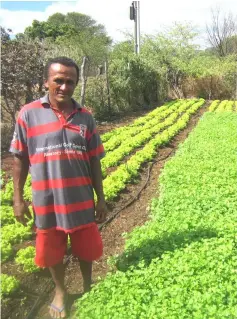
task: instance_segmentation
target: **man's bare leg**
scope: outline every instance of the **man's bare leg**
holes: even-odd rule
[[[61,263],[49,268],[51,274],[54,282],[55,284],[55,296],[52,302],[52,304],[57,308],[50,307],[50,314],[52,318],[65,318],[66,316],[66,311],[65,309],[61,311],[57,310],[57,309],[61,309],[66,306],[65,305],[65,297],[66,293],[64,285],[65,265],[62,264],[64,263]]]
[[[83,282],[84,292],[88,292],[90,290],[92,281],[92,262],[88,262],[81,260],[79,260],[80,264],[81,274],[82,272]]]

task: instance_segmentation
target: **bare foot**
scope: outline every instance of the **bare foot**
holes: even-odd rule
[[[66,318],[65,300],[65,293],[56,291],[55,296],[50,306],[50,311],[49,311],[52,318]]]

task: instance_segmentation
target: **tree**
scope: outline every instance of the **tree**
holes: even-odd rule
[[[41,22],[37,20],[33,20],[32,26],[27,27],[25,30],[24,35],[28,38],[34,40],[36,39],[41,41],[44,39],[48,38],[52,40],[53,42],[57,40],[57,38],[61,36],[65,36],[67,37],[71,35],[71,34],[75,34],[76,32],[75,28],[71,25],[70,25],[63,23],[58,25],[55,21],[51,22],[46,21],[48,22],[43,21]],[[20,36],[19,34],[18,37]]]
[[[45,38],[46,37],[45,26],[45,22],[41,22],[37,20],[33,20],[32,25],[32,26],[26,28],[24,34],[30,38],[33,39],[37,39],[41,40]]]
[[[159,90],[161,95],[165,95],[169,89],[172,96],[176,98],[183,98],[184,96],[182,85],[184,79],[189,69],[190,61],[195,55],[199,47],[193,43],[197,33],[192,25],[176,23],[170,29],[160,33],[155,36],[145,36],[143,40],[142,39],[143,44],[141,48],[141,54],[150,66],[156,71],[159,76],[159,81],[161,84]]]
[[[42,21],[34,20],[31,26],[26,28],[24,34],[32,39],[36,39],[36,38],[40,40],[44,39],[49,38],[56,42],[61,42],[62,38],[64,41],[65,39],[70,40],[71,37],[77,36],[86,32],[87,36],[102,37],[107,39],[107,44],[111,40],[107,37],[105,29],[103,25],[99,24],[89,16],[87,15],[75,12],[71,12],[64,15],[60,13],[56,13],[49,17],[47,21]]]
[[[237,55],[237,34],[235,35],[234,35],[226,39],[226,41],[225,45],[228,49],[228,54],[233,54]]]
[[[4,30],[6,29],[2,27],[1,28],[1,43],[3,44],[10,40],[10,34],[9,34],[11,31],[11,29]]]
[[[208,41],[216,53],[221,57],[231,54],[236,53],[237,45],[237,16],[235,17],[230,13],[221,17],[220,11],[219,7],[214,10],[212,8],[212,20],[211,24],[206,26]]]
[[[48,21],[48,23],[53,25],[60,26],[60,25],[65,23],[65,15],[60,13],[56,13],[52,15],[48,18],[47,23]]]
[[[116,111],[122,111],[131,109],[135,110],[139,109],[148,108],[154,103],[157,103],[157,76],[155,70],[147,62],[142,55],[134,55],[133,41],[128,40],[123,42],[119,43],[114,46],[109,59],[109,64],[108,75],[110,87],[111,102],[116,106]]]
[[[191,85],[194,90],[195,95],[200,97],[207,98],[210,100],[215,99],[220,99],[224,98],[228,99],[232,98],[234,91],[234,84],[236,65],[235,61],[233,56],[229,55],[221,58],[208,52],[203,51],[196,54],[190,62],[184,85],[187,89]]]
[[[91,32],[92,35],[97,35],[106,34],[105,28],[103,25],[95,23],[97,22],[89,16],[87,15],[75,12],[70,12],[72,13],[68,13],[65,17],[65,21],[66,23],[75,27],[75,30],[80,33],[86,30]]]
[[[2,114],[9,114],[14,125],[16,113],[22,105],[40,97],[43,91],[43,80],[44,52],[44,48],[41,43],[35,41],[19,40],[10,40],[6,42],[2,42],[1,59],[2,67],[1,71],[2,87],[1,93],[2,101]],[[2,120],[4,121],[4,116],[2,116]]]

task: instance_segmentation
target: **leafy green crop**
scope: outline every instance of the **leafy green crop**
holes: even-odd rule
[[[223,238],[212,238],[192,243],[187,247],[163,254],[161,259],[155,257],[147,268],[142,261],[135,269],[110,275],[102,282],[95,286],[91,293],[84,296],[78,302],[78,311],[75,318],[91,319],[104,318],[118,318],[124,319],[128,318],[161,319],[165,318],[170,319],[187,319],[191,318],[198,319],[208,318],[223,319],[234,319],[236,314],[236,303],[237,293],[236,274],[234,270],[237,266],[234,243],[231,239],[227,241]]]
[[[5,262],[7,260],[12,256],[13,252],[12,244],[13,245],[21,242],[24,240],[31,238],[32,234],[32,230],[33,220],[30,220],[27,224],[27,226],[23,226],[23,225],[15,221],[14,223],[10,224],[4,225],[1,230],[1,262]]]
[[[12,206],[2,205],[1,208],[1,226],[8,225],[6,224],[11,224],[15,223],[15,219],[16,220],[14,216],[13,208]]]
[[[12,205],[13,201],[13,181],[14,180],[10,179],[5,186],[4,189],[1,190],[1,201],[2,205]],[[30,202],[32,201],[31,181],[31,178],[30,174],[28,174],[24,188],[24,199]]]
[[[12,244],[20,243],[22,241],[26,239],[29,239],[32,235],[32,225],[33,221],[32,220],[28,222],[27,226],[25,226],[17,222],[13,223],[15,224],[10,224],[2,227],[1,233],[2,237],[2,240]]]
[[[5,181],[6,175],[5,177],[6,173],[1,169],[0,170],[0,185],[1,189],[2,189],[5,183]]]
[[[5,190],[1,189],[1,201],[2,205],[11,205],[13,201],[13,180],[11,180],[13,179],[9,180],[7,184],[5,185],[4,189]]]
[[[112,151],[107,153],[101,164],[104,177],[106,174],[106,169],[110,167],[115,166],[126,156],[128,155],[137,148],[140,147],[152,139],[154,135],[174,124],[178,116],[186,112],[190,109],[196,104],[200,103],[195,100],[184,100],[176,103],[162,112],[155,116],[147,122],[143,122],[144,118],[142,116],[139,120],[145,125],[141,126],[133,126],[128,130],[126,126],[123,132],[117,135],[112,138],[104,145],[106,151],[111,149]],[[205,102],[201,100],[201,105]],[[120,143],[116,144],[118,140]],[[119,145],[115,150],[113,149]]]
[[[234,111],[235,106],[236,102],[232,101],[225,100],[220,102],[220,100],[216,100],[212,102],[209,108],[209,111],[212,112],[220,112],[227,111],[231,112]]]
[[[1,261],[2,263],[6,261],[11,257],[13,253],[13,249],[11,243],[9,243],[5,240],[1,240]]]
[[[28,221],[27,226],[23,226],[23,225],[17,222],[14,216],[13,207],[8,205],[2,205],[1,208],[1,226],[2,224],[1,233],[1,262],[5,262],[6,261],[11,257],[14,251],[13,250],[13,245],[21,242],[26,239],[29,239],[32,235],[32,231],[33,219]],[[32,215],[32,207],[29,207],[29,208]]]
[[[215,111],[218,106],[220,102],[220,100],[216,100],[214,101],[213,101],[209,107],[209,111],[211,112]]]
[[[126,140],[127,140],[128,135],[130,137],[135,136],[145,130],[149,129],[158,124],[168,116],[178,109],[179,106],[185,102],[178,101],[177,102],[172,104],[173,105],[166,105],[166,108],[160,107],[151,112],[146,116],[144,117],[140,117],[139,119],[135,120],[133,124],[123,127],[121,127],[119,133],[117,130],[117,133],[111,137],[108,141],[104,143],[104,146],[106,153],[113,150]],[[190,103],[194,103],[194,100],[191,100]]]
[[[131,128],[134,127],[138,127],[146,123],[156,116],[162,112],[167,110],[168,109],[173,105],[177,103],[177,104],[182,103],[182,100],[178,100],[174,101],[171,101],[166,103],[162,106],[158,107],[154,110],[150,112],[145,116],[139,118],[135,120],[132,124],[122,127],[117,128],[106,133],[101,136],[102,141],[104,144],[108,141],[109,141],[111,137],[118,136],[122,133],[130,131]]]
[[[115,273],[110,274],[77,302],[77,311],[75,318],[91,319],[96,318],[113,318],[124,319],[128,318],[179,319],[237,319],[237,313],[236,303],[237,297],[237,250],[236,246],[237,196],[237,159],[236,155],[237,147],[237,114],[228,112],[211,113],[207,112],[200,120],[197,126],[181,146],[174,157],[166,163],[159,180],[159,198],[153,199],[151,206],[151,220],[141,227],[136,228],[127,238],[125,250],[123,254],[114,258],[118,269]]]
[[[14,277],[13,276],[9,276],[5,274],[1,274],[1,296],[8,296],[18,290],[20,285],[19,281]]]
[[[203,104],[205,100],[199,99],[201,100],[195,103],[190,106],[189,102],[180,106],[186,111],[173,125],[173,115],[172,115],[164,121],[164,126],[167,122],[168,127],[167,129],[153,136],[143,149],[140,150],[130,157],[126,164],[119,165],[115,171],[111,173],[108,177],[104,179],[103,183],[105,196],[107,200],[111,200],[115,198],[121,190],[125,188],[127,183],[133,181],[136,176],[138,175],[138,171],[142,164],[153,159],[157,153],[157,148],[169,142],[181,129],[185,128],[188,123],[191,115],[197,111]],[[187,103],[190,108],[187,109]]]
[[[23,249],[21,249],[19,250],[15,259],[16,263],[19,264],[23,265],[23,268],[25,272],[30,272],[28,273],[36,272],[40,270],[40,268],[36,266],[34,262],[35,252],[35,247],[31,246],[28,247]]]

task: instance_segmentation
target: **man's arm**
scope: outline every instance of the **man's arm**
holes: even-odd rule
[[[96,210],[96,221],[97,223],[101,223],[105,221],[106,220],[107,210],[103,189],[102,179],[102,175],[100,159],[96,157],[92,157],[90,161],[91,168],[92,180],[93,187],[95,190],[97,197],[97,202],[95,210]]]
[[[23,195],[23,191],[29,169],[29,160],[28,156],[20,156],[16,155],[14,156],[13,177],[14,191],[13,204],[14,214],[18,222],[23,223],[21,224],[26,225],[26,222],[25,215],[29,218],[31,218],[31,216],[27,205],[24,200]]]

